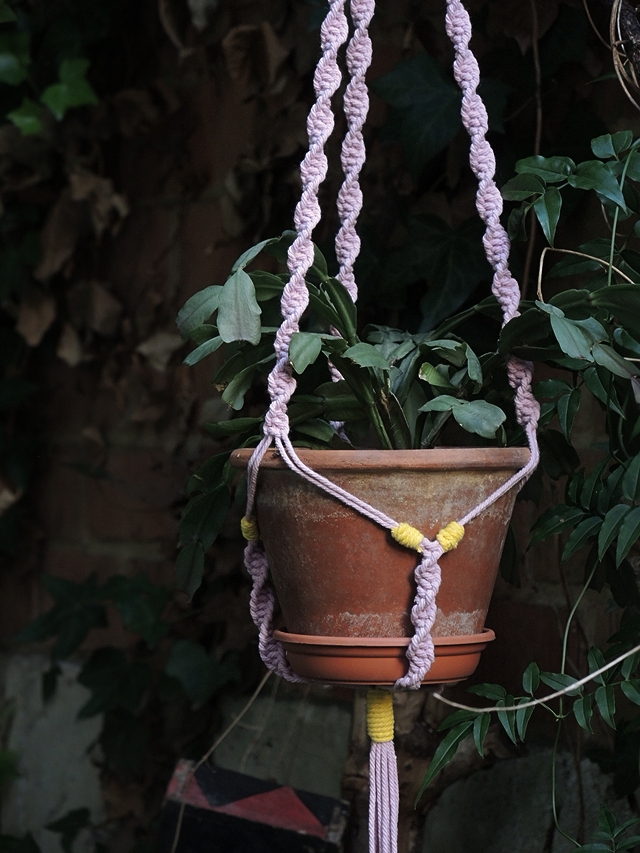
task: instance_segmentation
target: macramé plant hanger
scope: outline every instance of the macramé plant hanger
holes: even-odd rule
[[[345,179],[337,198],[341,226],[336,239],[336,255],[341,268],[337,277],[355,301],[358,295],[353,269],[361,245],[355,227],[362,205],[359,177],[366,155],[362,132],[369,105],[365,76],[371,61],[371,42],[367,31],[375,9],[375,0],[350,0],[351,34],[346,13],[347,0],[329,0],[329,10],[321,29],[322,53],[314,79],[316,98],[308,119],[309,149],[301,165],[302,195],[294,214],[297,237],[287,253],[290,278],[283,291],[281,305],[283,320],[275,339],[276,363],[267,381],[271,403],[265,419],[264,436],[248,463],[248,502],[242,529],[247,542],[245,561],[253,580],[250,612],[259,630],[259,649],[266,666],[291,682],[304,680],[293,671],[283,646],[274,637],[275,596],[269,581],[269,565],[255,517],[256,486],[261,462],[273,444],[289,470],[390,533],[395,541],[420,555],[415,570],[416,595],[410,617],[415,631],[407,649],[408,669],[395,683],[394,689],[419,689],[435,658],[431,632],[436,616],[436,599],[441,579],[439,560],[445,553],[457,547],[469,523],[516,486],[521,487],[539,463],[536,430],[540,409],[531,391],[532,365],[512,356],[508,363],[508,379],[513,389],[517,419],[526,434],[530,452],[527,463],[463,516],[449,521],[432,540],[410,524],[396,520],[304,464],[289,439],[288,403],[296,387],[289,358],[289,345],[310,299],[304,279],[314,260],[312,233],[322,217],[317,193],[328,172],[324,147],[335,126],[331,100],[343,80],[337,56],[345,43],[349,82],[343,99],[348,128],[342,147],[342,163]],[[495,157],[486,137],[488,124],[486,108],[478,94],[479,66],[470,49],[471,21],[461,0],[447,0],[446,28],[455,50],[454,75],[462,91],[462,121],[471,138],[470,164],[478,180],[477,209],[486,226],[484,246],[494,273],[492,290],[502,309],[505,323],[517,315],[521,292],[508,267],[510,243],[500,221],[503,201],[494,181]],[[368,694],[367,726],[371,739],[369,845],[370,853],[397,853],[398,783],[394,746],[392,692],[373,688]]]

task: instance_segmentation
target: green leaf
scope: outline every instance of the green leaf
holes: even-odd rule
[[[576,415],[580,405],[581,396],[581,392],[579,388],[574,388],[570,393],[562,396],[557,402],[557,409],[559,422],[564,436],[570,443],[570,439],[571,432]]]
[[[625,497],[632,502],[640,500],[640,454],[637,454],[631,461],[626,470],[622,480],[622,491]]]
[[[543,682],[552,688],[553,692],[565,689],[576,683],[577,679],[567,674],[561,673],[541,672],[540,677]],[[574,696],[582,692],[582,686],[573,690],[568,691],[567,695]]]
[[[60,82],[47,87],[40,97],[42,103],[49,107],[56,119],[61,120],[68,109],[85,105],[98,104],[98,97],[85,76],[90,64],[88,60],[80,59],[66,59],[61,64],[59,70],[59,78]]]
[[[634,364],[619,354],[611,346],[601,343],[597,343],[592,350],[593,359],[600,365],[615,375],[626,379],[630,379],[638,375],[638,371]]]
[[[508,736],[514,744],[517,744],[516,717],[516,712],[512,711],[498,710],[497,713],[498,718]],[[499,709],[505,706],[511,706],[513,703],[513,697],[508,696],[497,702],[496,707]]]
[[[550,536],[555,535],[574,525],[584,518],[585,513],[579,507],[572,507],[565,505],[559,505],[550,507],[536,522],[532,528],[532,534],[529,544],[529,548],[538,541],[542,541]]]
[[[78,681],[90,690],[92,694],[91,698],[81,709],[78,714],[78,719],[85,719],[110,710],[119,709],[135,712],[151,684],[152,674],[148,665],[140,662],[130,662],[122,651],[111,647],[103,647],[94,651],[78,676]]]
[[[589,390],[595,397],[622,417],[624,417],[624,413],[620,406],[618,398],[615,389],[611,383],[608,383],[609,391],[604,385],[599,372],[595,367],[589,367],[584,371],[582,375],[586,385]]]
[[[223,288],[218,285],[212,285],[199,291],[189,298],[178,314],[176,321],[180,333],[184,339],[188,338],[194,330],[206,322],[218,309],[220,295]]]
[[[576,451],[560,432],[547,428],[539,430],[538,436],[540,448],[542,465],[546,472],[554,479],[558,479],[566,474],[573,474],[579,463],[579,458]]]
[[[447,377],[434,366],[428,362],[426,362],[420,367],[419,374],[419,378],[436,388],[441,388],[449,390],[455,389]]]
[[[570,158],[564,157],[557,157],[545,158],[539,155],[520,160],[516,163],[515,170],[518,174],[525,174],[538,176],[544,181],[548,183],[557,183],[565,180],[572,174],[575,169],[575,164]]]
[[[598,516],[592,516],[583,520],[572,532],[566,544],[562,554],[561,561],[564,562],[570,558],[574,553],[582,548],[593,538],[597,535],[603,523],[602,519]]]
[[[180,543],[187,543],[191,540],[197,540],[201,542],[204,552],[208,550],[216,539],[223,525],[230,506],[230,495],[226,486],[222,485],[211,492],[191,499],[184,511],[180,525]]]
[[[416,797],[415,803],[417,804],[424,791],[442,768],[452,759],[456,752],[459,744],[469,733],[474,725],[474,721],[469,720],[451,729],[438,747],[436,751]]]
[[[262,422],[262,418],[235,418],[230,420],[206,425],[207,431],[215,438],[223,439],[233,435],[238,435],[245,433],[254,432],[259,429]]]
[[[550,245],[554,245],[555,232],[559,221],[562,207],[562,197],[559,191],[556,187],[550,187],[544,194],[534,202],[533,207],[544,234]]]
[[[601,561],[606,552],[617,536],[626,516],[631,509],[625,504],[617,504],[608,511],[605,517],[601,528],[598,535],[598,556]]]
[[[636,653],[626,658],[622,664],[621,671],[622,676],[627,680],[634,673],[640,664],[640,652],[636,652]]]
[[[453,408],[453,415],[458,424],[468,432],[474,433],[486,438],[494,438],[497,431],[506,419],[505,413],[498,407],[485,401],[480,400],[476,401],[463,401]]]
[[[104,606],[100,602],[95,575],[91,575],[85,582],[80,583],[44,574],[42,583],[55,602],[53,608],[32,622],[13,638],[14,642],[23,643],[39,642],[54,636],[57,637],[52,653],[52,659],[59,660],[68,657],[81,645],[91,629],[108,625]]]
[[[390,364],[379,351],[377,348],[370,344],[364,343],[358,343],[346,349],[342,355],[362,367],[369,367],[376,368],[388,371],[390,368]]]
[[[620,686],[622,691],[628,700],[637,705],[640,705],[640,679],[634,679],[621,682]]]
[[[90,812],[88,808],[82,808],[68,812],[64,817],[46,825],[46,829],[61,835],[60,842],[62,849],[65,853],[73,853],[73,843],[81,830],[91,825]]]
[[[591,352],[592,340],[586,332],[573,321],[565,317],[560,317],[552,314],[550,318],[551,326],[559,345],[565,354],[572,358],[580,359],[584,359],[588,361],[594,361]]]
[[[599,687],[595,692],[595,701],[602,717],[609,726],[615,729],[616,727],[614,716],[615,714],[615,695],[613,685],[605,685]]]
[[[575,174],[570,175],[567,180],[571,186],[581,189],[596,191],[598,195],[618,205],[622,210],[626,210],[626,204],[615,175],[607,165],[596,160],[582,163],[577,166]]]
[[[535,662],[531,662],[523,674],[522,682],[524,691],[532,697],[538,687],[540,682],[540,671],[538,666]]]
[[[441,395],[423,405],[419,411],[444,411],[451,410],[456,421],[466,431],[480,435],[486,438],[493,438],[498,429],[506,419],[505,413],[498,407],[485,401],[465,401],[446,395]]]
[[[201,644],[188,640],[179,640],[172,645],[165,671],[166,674],[178,680],[196,708],[205,704],[217,690],[231,681],[237,680],[240,675],[234,655],[228,655],[219,662],[214,654],[208,654]]]
[[[19,129],[24,136],[34,135],[39,133],[42,129],[42,108],[36,103],[27,97],[24,97],[21,105],[7,114],[7,118]]]
[[[629,148],[633,141],[633,135],[631,131],[622,131],[612,135],[606,134],[596,138],[591,141],[591,148],[594,155],[601,159],[607,159],[618,156]]]
[[[126,629],[141,636],[149,647],[153,648],[168,633],[168,624],[161,617],[170,598],[169,590],[151,582],[145,574],[139,573],[133,577],[118,575],[110,577],[102,588],[103,597],[111,600],[117,610]]]
[[[525,740],[527,730],[532,714],[535,709],[534,705],[529,707],[520,709],[515,712],[516,724],[516,728],[518,737],[521,741]],[[526,704],[529,700],[525,698],[516,703],[522,705]]]
[[[468,688],[468,692],[477,695],[494,700],[502,699],[506,697],[506,690],[501,685],[484,683],[478,685],[474,685]]]
[[[390,72],[374,81],[370,86],[381,98],[392,106],[395,114],[394,118],[402,144],[407,163],[414,177],[418,176],[428,161],[447,146],[456,134],[460,126],[460,92],[453,82],[443,71],[439,63],[424,51],[411,59],[399,62]]]
[[[262,252],[267,246],[271,246],[279,242],[281,238],[269,238],[248,249],[236,260],[231,269],[232,274],[240,270],[244,270],[246,266]]]
[[[594,468],[585,480],[580,493],[580,504],[585,510],[594,509],[597,502],[598,493],[603,488],[602,477],[604,471],[609,463],[609,459],[604,459],[597,465]]]
[[[581,728],[588,732],[592,733],[591,722],[593,713],[592,698],[589,694],[585,696],[577,698],[574,702],[572,710],[577,721]]]
[[[474,721],[473,730],[474,743],[481,757],[484,757],[484,742],[491,720],[491,716],[488,712],[483,714],[477,715]]]
[[[225,343],[236,341],[245,340],[254,345],[259,344],[261,337],[261,325],[260,320],[261,310],[255,297],[255,291],[253,283],[247,273],[240,269],[228,278],[219,295],[218,320],[218,328],[220,336]]]
[[[202,582],[204,567],[204,551],[202,545],[199,541],[193,541],[185,546],[179,553],[176,563],[176,581],[178,588],[185,592],[190,601]]]
[[[216,351],[221,347],[223,340],[221,336],[217,336],[209,340],[208,340],[201,344],[184,358],[183,364],[190,366],[192,366],[198,363],[203,359]]]
[[[244,405],[244,398],[246,393],[252,385],[256,373],[262,365],[265,365],[275,361],[275,352],[249,365],[237,373],[226,386],[222,395],[222,399],[227,405],[236,410],[240,410]]]
[[[619,566],[626,557],[640,535],[640,507],[636,507],[629,512],[625,517],[619,530],[616,552],[616,566]]]
[[[0,82],[15,86],[23,82],[28,76],[31,59],[30,52],[30,35],[26,33],[6,33],[0,35]]]
[[[544,194],[545,190],[545,185],[537,176],[529,174],[521,174],[508,181],[502,188],[501,192],[502,196],[505,200],[516,201],[523,201],[535,194]]]
[[[332,278],[327,278],[323,283],[323,288],[330,300],[339,318],[339,322],[336,324],[342,336],[346,341],[350,342],[354,340],[356,336],[357,318],[356,307],[349,293],[341,282]]]
[[[470,380],[481,384],[483,381],[483,374],[481,365],[479,360],[469,345],[465,345],[465,353],[467,365],[467,372]]]
[[[289,348],[289,358],[295,370],[298,374],[302,374],[307,367],[315,362],[322,350],[322,337],[318,334],[298,332],[292,336]]]

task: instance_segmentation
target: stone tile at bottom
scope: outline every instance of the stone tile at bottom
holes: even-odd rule
[[[535,748],[525,757],[500,762],[488,770],[481,770],[447,788],[427,818],[422,853],[451,853],[455,851],[474,853],[539,853],[544,849],[556,853],[568,853],[576,847],[557,832],[553,823],[551,796],[551,764],[552,752],[550,748]],[[593,762],[583,758],[581,770],[584,793],[585,830],[587,840],[597,828],[599,805],[603,802],[615,813],[620,823],[632,817],[626,800],[616,800],[613,795],[610,777],[603,774]],[[558,806],[562,830],[574,837],[578,829],[579,817],[578,784],[573,759],[564,752],[558,757]]]
[[[99,823],[105,816],[100,788],[99,771],[91,762],[87,752],[98,736],[101,728],[101,716],[79,721],[76,716],[90,696],[90,692],[76,681],[79,665],[63,662],[55,696],[45,705],[42,700],[42,675],[51,665],[45,656],[16,654],[4,659],[2,670],[3,700],[15,703],[15,712],[7,747],[17,754],[20,776],[10,786],[2,802],[2,828],[4,833],[19,836],[31,831],[42,853],[61,853],[60,836],[43,827],[64,816],[71,810],[85,807],[90,810],[93,823]],[[74,847],[75,853],[91,853],[94,845],[88,835],[83,834]]]

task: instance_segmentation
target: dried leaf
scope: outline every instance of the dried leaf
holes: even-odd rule
[[[46,281],[59,272],[72,257],[79,239],[88,229],[88,220],[85,205],[74,199],[70,188],[65,188],[61,193],[50,212],[41,233],[42,259],[34,271],[34,277],[40,281]]]
[[[254,75],[265,85],[271,88],[274,84],[280,67],[289,54],[288,50],[282,45],[270,24],[264,21],[260,26],[244,25],[237,26],[230,30],[222,41],[222,46],[229,74],[233,80],[246,83]]]
[[[76,367],[83,359],[83,352],[81,342],[77,332],[69,323],[65,323],[58,344],[56,351],[57,356],[71,367]]]
[[[87,320],[90,329],[103,336],[112,336],[117,333],[120,319],[123,310],[120,302],[112,296],[104,286],[96,281],[91,281],[89,287],[89,310]]]
[[[35,347],[39,345],[44,335],[50,327],[56,316],[56,304],[53,297],[36,288],[30,288],[25,294],[19,305],[16,329],[30,346]]]
[[[121,133],[126,138],[131,138],[138,134],[148,132],[160,122],[162,112],[154,102],[151,92],[146,89],[129,88],[120,91],[113,98],[112,102],[116,112]]]
[[[164,372],[174,352],[184,345],[184,342],[180,336],[176,334],[167,332],[158,332],[137,347],[136,351],[143,355],[152,367],[160,372]]]
[[[115,192],[113,182],[107,178],[103,178],[89,171],[81,171],[70,174],[69,178],[71,193],[71,198],[75,201],[86,201],[89,205],[92,222],[96,236],[100,238],[106,229],[112,224],[116,224],[118,219],[122,219],[128,215],[129,211],[128,204],[124,196]]]

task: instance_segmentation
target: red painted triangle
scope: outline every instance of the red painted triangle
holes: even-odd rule
[[[291,787],[284,786],[265,793],[245,798],[220,806],[216,806],[213,810],[249,820],[280,828],[296,831],[324,838],[326,834],[324,826],[302,802]]]

